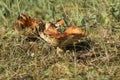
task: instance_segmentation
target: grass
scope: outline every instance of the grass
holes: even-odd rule
[[[45,0],[47,1],[41,0],[1,0],[0,3],[0,80],[119,80],[120,78],[120,42],[120,1],[118,0],[103,0],[105,1],[99,0],[56,0],[58,1],[50,0]],[[86,35],[81,41],[79,45],[72,46],[67,48],[62,52],[58,54],[56,53],[56,49],[52,47],[46,43],[42,40],[41,39],[35,42],[31,43],[25,40],[14,33],[13,23],[16,21],[17,17],[20,13],[24,13],[29,15],[35,18],[43,20],[44,22],[51,21],[55,21],[61,18],[66,17],[68,25],[74,25],[81,26],[86,33]]]

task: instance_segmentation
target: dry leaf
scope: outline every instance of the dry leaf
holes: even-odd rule
[[[55,25],[49,22],[48,23],[47,22],[45,27],[46,29],[44,31],[45,34],[50,36],[53,37],[57,38],[60,34],[56,28],[55,29]]]
[[[46,35],[42,32],[39,32],[40,37],[45,40],[45,41],[53,46],[55,46],[59,45],[59,42],[57,38],[52,37],[48,35]]]
[[[79,39],[85,35],[81,28],[74,26],[72,26],[67,29],[65,31],[62,35],[60,39],[60,43],[59,41],[60,45],[58,46],[63,47],[64,47],[71,44],[74,44],[78,42],[78,40],[81,40]]]
[[[18,17],[18,19],[15,24],[15,28],[19,30],[19,28],[23,29],[29,27],[34,28],[38,26],[39,24],[39,22],[31,18],[31,17],[24,14],[20,14]]]
[[[51,23],[47,23],[46,25],[46,29],[45,29],[44,33],[41,34],[40,32],[40,36],[46,41],[51,44],[55,46],[64,47],[70,44],[72,44],[76,42],[83,36],[84,36],[84,33],[81,28],[74,26],[72,26],[65,30],[65,32],[61,33],[57,31],[57,30],[53,25],[52,27]]]
[[[64,19],[60,19],[59,21],[58,19],[55,25],[56,26],[58,27],[64,25],[65,23]]]
[[[64,34],[69,35],[73,34],[78,35],[76,34],[83,36],[85,35],[81,28],[74,26],[73,26],[69,27],[69,28],[65,30]]]
[[[28,35],[32,34],[37,33],[38,30],[39,32],[39,25],[43,23],[42,22],[41,20],[36,20],[31,18],[31,17],[24,14],[20,14],[18,17],[18,18],[14,25],[15,30],[17,30],[18,31],[20,35]],[[37,30],[37,31],[36,32],[36,30]]]
[[[63,47],[64,47],[70,44],[73,44],[78,41],[81,37],[85,35],[81,28],[75,26],[71,26],[67,28],[64,32],[59,32],[57,28],[58,27],[64,25],[65,23],[64,19],[59,20],[54,24],[50,22],[47,22],[45,25],[41,22],[43,21],[38,21],[34,19],[31,18],[31,17],[24,14],[21,14],[18,18],[18,19],[15,24],[15,28],[18,32],[19,31],[20,34],[24,34],[25,36],[32,35],[30,34],[34,35],[34,33],[38,33],[42,39],[43,38],[47,43],[49,43],[54,46]],[[41,26],[44,27],[42,30]],[[20,32],[21,31],[23,32]]]

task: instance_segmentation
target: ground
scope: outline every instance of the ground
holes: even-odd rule
[[[77,0],[41,0],[1,0],[0,3],[0,80],[120,80],[120,25],[120,1],[118,0]],[[66,17],[67,24],[70,25],[75,25],[80,27],[84,30],[86,34],[85,37],[81,38],[79,44],[71,46],[71,45],[65,48],[64,47],[64,51],[57,53],[57,49],[54,47],[52,47],[43,40],[41,38],[36,41],[32,42],[30,42],[21,37],[15,33],[13,24],[17,19],[17,18],[20,13],[23,13],[29,15],[34,18],[43,20],[43,22],[51,21],[55,21],[64,17]]]

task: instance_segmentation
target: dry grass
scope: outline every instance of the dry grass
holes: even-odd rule
[[[107,0],[103,1],[97,0],[85,0],[81,1],[77,0],[56,0],[58,1],[49,0],[45,2],[44,0],[4,0],[0,1],[0,10],[1,8],[0,15],[0,80],[119,80],[120,78],[120,42],[120,4],[119,0]],[[63,51],[59,51],[59,53],[58,53],[56,48],[52,47],[43,40],[40,38],[34,42],[30,42],[21,37],[14,32],[13,25],[19,14],[20,13],[24,13],[28,14],[33,17],[35,17],[39,19],[42,19],[44,22],[49,21],[55,21],[63,17],[66,17],[66,22],[67,20],[68,25],[74,25],[81,26],[84,30],[86,32],[86,36],[85,37],[81,39],[80,43],[76,45],[66,47]]]

